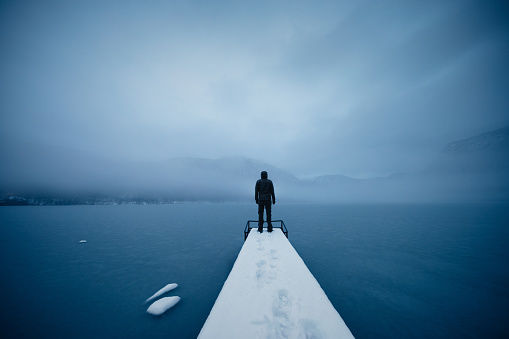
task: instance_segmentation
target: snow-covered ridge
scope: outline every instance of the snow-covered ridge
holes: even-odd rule
[[[494,131],[485,133],[463,140],[450,143],[444,147],[443,152],[449,154],[463,154],[486,151],[498,151],[507,150],[509,143],[509,127],[505,127]]]
[[[353,338],[352,334],[310,271],[280,229],[275,229],[272,233],[251,231],[198,337],[202,339],[215,338]]]

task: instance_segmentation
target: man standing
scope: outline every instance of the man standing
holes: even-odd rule
[[[258,232],[263,233],[263,219],[264,207],[266,212],[267,218],[268,228],[268,232],[272,232],[271,215],[271,204],[275,204],[275,198],[274,189],[272,181],[268,179],[267,171],[261,171],[261,179],[257,180],[255,187],[255,200],[258,205],[259,222],[258,223]]]

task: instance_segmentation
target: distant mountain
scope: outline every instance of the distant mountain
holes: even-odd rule
[[[467,139],[453,142],[446,145],[437,159],[427,170],[434,173],[440,173],[475,174],[488,175],[494,173],[509,171],[509,127],[505,127],[497,130],[477,135]]]
[[[451,143],[445,146],[436,160],[425,170],[415,173],[395,174],[384,178],[356,179],[341,175],[325,175],[307,179],[298,179],[289,172],[258,160],[242,157],[229,157],[217,159],[189,158],[175,158],[164,161],[140,162],[110,160],[60,147],[45,147],[22,141],[0,140],[0,205],[27,204],[26,197],[33,201],[54,201],[58,203],[143,202],[200,201],[254,201],[254,185],[262,170],[266,170],[275,184],[278,200],[288,202],[294,201],[339,202],[446,202],[469,201],[509,201],[509,126],[501,129]]]
[[[335,175],[322,175],[306,180],[310,183],[319,185],[338,184],[354,183],[358,182],[358,179],[356,179],[346,176],[337,174]]]
[[[181,198],[192,200],[241,200],[254,199],[254,188],[255,182],[260,176],[262,170],[268,171],[270,179],[277,181],[281,187],[294,185],[298,180],[292,174],[261,161],[243,157],[228,157],[217,159],[187,158],[174,158],[166,161],[158,162],[135,163],[129,168],[124,171],[129,179],[137,184],[130,188],[131,191],[147,191],[160,195],[166,195],[171,194]]]
[[[509,152],[509,126],[497,130],[485,133],[463,140],[450,143],[444,147],[443,152],[449,155],[463,155],[470,154],[468,155],[490,152],[498,152],[505,153]]]
[[[406,192],[411,192],[415,195],[421,195],[431,201],[445,201],[449,202],[462,201],[466,202],[487,201],[509,201],[509,126],[497,130],[477,135],[466,139],[453,142],[445,145],[435,161],[422,171],[405,175],[396,180],[394,186],[402,185],[406,188]]]
[[[315,200],[325,200],[341,202],[465,202],[492,201],[509,201],[509,126],[497,130],[481,134],[445,145],[435,161],[427,168],[421,171],[413,173],[400,173],[381,178],[363,179],[355,179],[339,175],[322,176],[307,180],[304,191]]]
[[[91,197],[101,200],[108,198],[128,197],[135,200],[193,201],[197,200],[224,201],[254,200],[254,185],[262,170],[268,171],[270,178],[278,182],[278,186],[283,192],[298,183],[298,179],[288,172],[258,160],[241,157],[227,157],[219,159],[185,158],[175,158],[164,161],[149,161],[143,162],[111,160],[90,155],[83,152],[70,150],[64,147],[51,147],[34,144],[24,141],[3,139],[0,148],[0,192],[4,197],[23,196],[42,198],[56,198],[71,201],[76,198],[89,201]],[[17,199],[3,200],[7,203],[15,203]]]

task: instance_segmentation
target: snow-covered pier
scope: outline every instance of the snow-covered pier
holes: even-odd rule
[[[222,289],[198,337],[202,339],[214,338],[353,338],[349,329],[303,261],[280,229],[276,228],[270,234],[266,230],[261,234],[254,229],[250,232]]]

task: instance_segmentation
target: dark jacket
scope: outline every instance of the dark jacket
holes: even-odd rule
[[[257,202],[260,201],[270,201],[272,196],[272,200],[274,204],[275,202],[275,197],[273,184],[271,180],[267,179],[260,179],[256,181],[255,190],[255,199]]]

